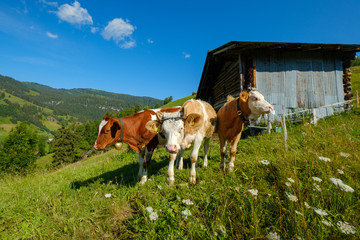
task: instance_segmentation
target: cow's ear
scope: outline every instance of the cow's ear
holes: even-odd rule
[[[186,132],[191,133],[196,131],[200,128],[201,124],[201,116],[199,114],[195,113],[192,113],[188,115],[184,121],[184,125],[185,129]]]
[[[145,126],[147,130],[148,130],[153,133],[157,133],[161,132],[162,128],[162,126],[160,122],[159,121],[155,121],[153,120],[148,122],[147,122]]]
[[[112,138],[115,138],[117,131],[120,130],[120,126],[117,122],[113,122],[113,125],[111,127],[111,134]]]
[[[241,101],[243,102],[247,102],[249,97],[249,94],[246,92],[241,92],[239,96]]]
[[[163,112],[159,111],[157,113],[156,111],[157,120],[161,121],[162,119],[162,113]]]

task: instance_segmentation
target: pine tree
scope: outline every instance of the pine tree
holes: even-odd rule
[[[35,164],[37,157],[37,146],[38,138],[37,133],[30,128],[25,122],[20,122],[17,126],[10,131],[9,135],[5,138],[3,146],[0,151],[0,169],[6,172],[16,172],[25,173],[29,171]]]
[[[53,166],[58,166],[65,163],[71,163],[76,161],[80,159],[82,152],[81,148],[80,150],[81,136],[77,130],[76,124],[73,123],[66,128],[63,125],[56,133],[54,143],[54,147]]]

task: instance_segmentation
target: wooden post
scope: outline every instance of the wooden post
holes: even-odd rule
[[[271,127],[270,116],[271,115],[267,114],[267,131],[269,135],[271,132]]]
[[[357,89],[356,92],[356,98],[357,104],[357,108],[359,108],[359,94]]]
[[[285,108],[283,104],[282,109],[283,114],[282,117],[282,122],[281,122],[283,130],[284,144],[285,149],[287,152],[287,131],[286,127],[285,114]]]
[[[315,126],[317,122],[316,112],[316,110],[314,107],[313,112],[313,122]]]
[[[243,90],[243,78],[244,80],[242,68],[241,56],[240,54],[238,55],[239,67],[238,65],[239,69],[239,76],[240,82],[239,80],[240,84],[240,92],[244,91]]]

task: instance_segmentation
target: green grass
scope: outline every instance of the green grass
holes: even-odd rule
[[[356,90],[360,91],[360,66],[353,66],[355,67],[351,67],[352,76],[351,80],[352,86],[352,92],[354,95],[355,97]]]
[[[174,101],[162,106],[161,108],[165,108],[178,106],[182,106],[184,102],[186,102],[188,100],[192,99],[196,97],[196,95],[192,95],[182,98],[179,99]]]
[[[234,173],[223,173],[219,168],[220,154],[217,140],[212,141],[208,169],[197,167],[197,185],[190,185],[188,181],[189,173],[189,149],[185,153],[185,170],[175,170],[175,186],[170,187],[166,185],[168,158],[168,154],[162,149],[158,149],[154,155],[149,171],[149,181],[144,185],[140,185],[137,181],[138,166],[136,153],[125,150],[121,152],[113,150],[67,166],[57,170],[47,170],[43,168],[28,176],[5,176],[0,181],[0,239],[210,239],[263,239],[271,232],[276,232],[284,239],[360,239],[360,198],[359,194],[360,178],[360,125],[360,115],[358,111],[330,117],[326,120],[320,120],[317,125],[301,125],[289,127],[288,138],[288,151],[284,150],[282,133],[276,133],[243,139],[239,143]],[[356,228],[357,234],[344,234],[335,224],[340,221],[345,221]],[[329,178],[338,178],[354,189],[353,193],[342,191],[331,182]],[[309,205],[327,212],[328,216],[320,216],[311,208],[307,208],[305,202]],[[146,207],[152,207],[159,217],[155,220],[151,220]],[[192,215],[185,219],[181,213],[185,210],[190,210]],[[297,201],[291,202],[286,192],[296,195]],[[319,156],[328,157],[332,162],[325,162],[318,159]],[[258,190],[257,196],[251,196],[250,189]],[[330,221],[334,226],[328,227],[321,220]],[[258,162],[267,159],[271,164],[265,165]],[[47,164],[50,159],[42,159],[40,165]],[[194,205],[187,205],[183,200],[191,200]],[[322,178],[320,183],[315,182],[312,177]],[[320,186],[321,192],[315,189],[314,182]],[[341,152],[351,154],[347,157],[340,156]],[[104,194],[111,194],[111,198],[106,198]],[[203,152],[200,151],[200,166]],[[288,178],[294,179],[294,183],[290,183]]]

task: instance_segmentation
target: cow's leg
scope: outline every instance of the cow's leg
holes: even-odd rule
[[[207,168],[208,164],[208,159],[207,155],[209,147],[210,138],[205,138],[204,141],[204,151],[203,166],[205,168]]]
[[[176,162],[176,167],[180,170],[184,169],[183,168],[183,158],[184,150],[182,147],[181,149],[177,155]]]
[[[138,177],[141,184],[144,184],[147,180],[147,172],[146,168],[145,153],[146,150],[145,149],[140,151],[138,158],[139,158],[139,170]]]
[[[169,186],[174,184],[175,180],[174,175],[174,163],[176,158],[176,154],[170,154],[170,158],[168,171],[167,173],[168,177],[167,181]]]
[[[221,161],[220,166],[221,170],[225,171],[226,164],[225,163],[225,158],[227,151],[227,144],[225,139],[221,136],[219,136],[220,146]]]
[[[242,128],[239,134],[231,141],[230,154],[231,155],[229,165],[229,169],[228,169],[230,173],[233,170],[234,166],[235,157],[237,149],[237,146],[239,141],[241,137],[243,126],[242,124]]]
[[[191,164],[190,177],[190,183],[195,184],[196,184],[196,164],[198,157],[198,153],[201,145],[202,139],[201,137],[196,137],[195,142],[194,140],[194,145],[190,155]]]
[[[147,181],[147,173],[150,163],[152,155],[155,149],[159,142],[158,143],[158,138],[156,135],[146,146],[146,147],[141,150],[139,154],[139,175],[138,173],[140,183],[143,184]]]

